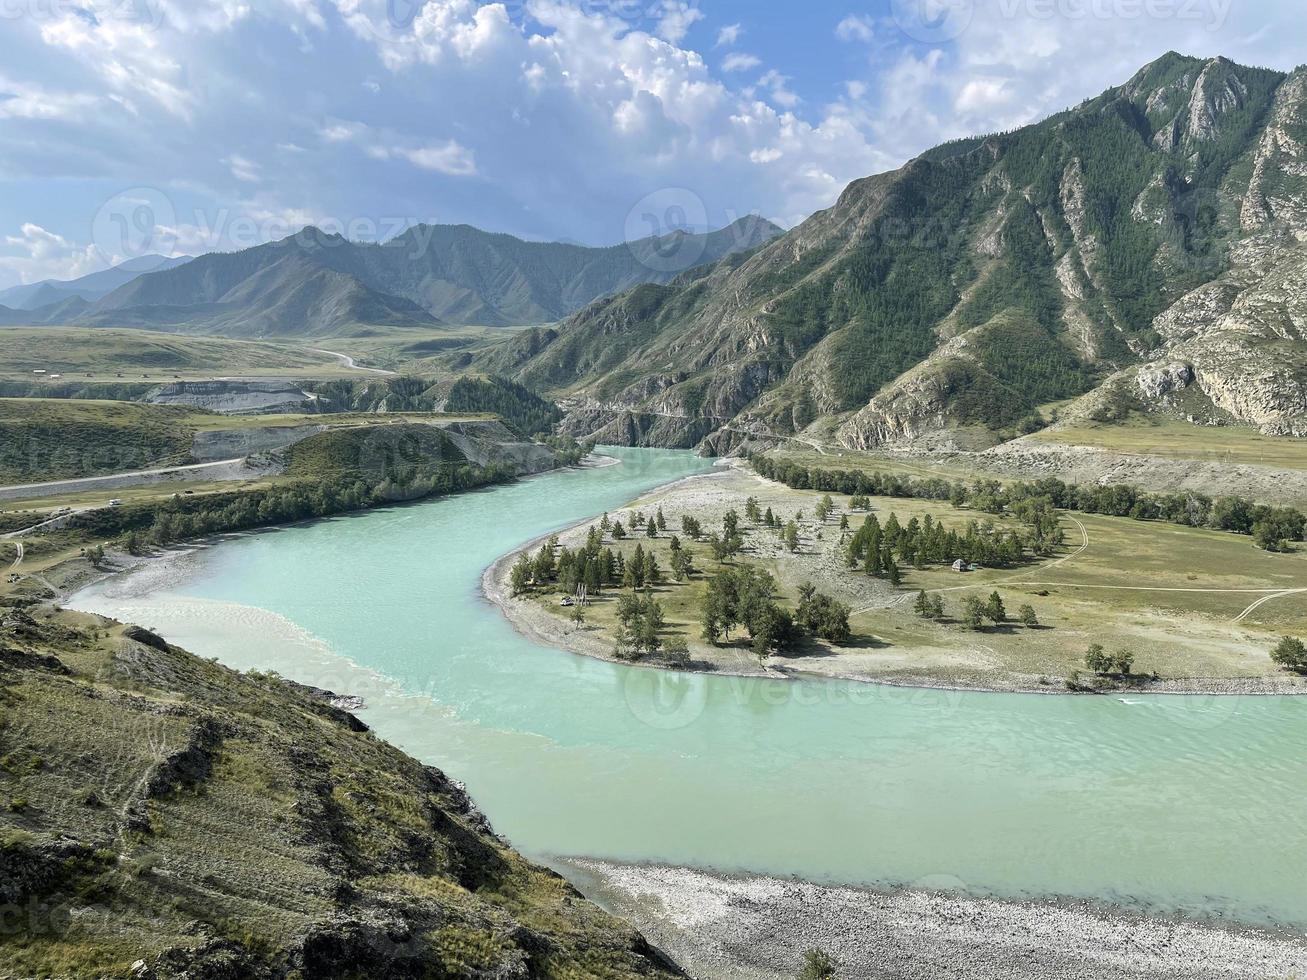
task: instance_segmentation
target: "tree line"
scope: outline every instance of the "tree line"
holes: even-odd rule
[[[1261,504],[1235,494],[1213,498],[1197,492],[1149,493],[1131,484],[1097,485],[1072,485],[1054,477],[1003,484],[987,478],[970,483],[938,477],[918,478],[897,474],[808,467],[778,459],[754,455],[748,460],[758,474],[794,488],[859,495],[940,500],[994,514],[1009,513],[1021,519],[1036,518],[1047,533],[1049,508],[1147,521],[1163,521],[1185,526],[1214,529],[1251,536],[1257,546],[1269,551],[1285,551],[1304,538],[1307,515],[1292,507]]]
[[[177,494],[169,499],[88,511],[73,517],[68,529],[98,537],[119,539],[128,552],[136,554],[152,546],[164,546],[181,540],[335,515],[386,504],[453,493],[512,480],[516,473],[508,466],[443,463],[409,474],[407,482],[397,483],[393,475],[372,482],[357,476],[304,480],[279,486],[190,496]]]

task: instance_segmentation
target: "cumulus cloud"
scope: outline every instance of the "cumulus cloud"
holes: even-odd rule
[[[426,0],[409,8],[389,0],[156,0],[134,4],[89,0],[80,9],[53,3],[41,18],[0,19],[0,173],[24,189],[0,199],[0,279],[74,270],[95,259],[81,244],[103,200],[123,187],[154,186],[175,202],[177,241],[219,247],[280,229],[282,220],[337,218],[346,229],[402,214],[423,220],[463,221],[532,237],[611,242],[622,237],[627,213],[651,191],[678,187],[699,198],[713,225],[754,210],[789,224],[830,203],[849,180],[892,167],[943,139],[1021,125],[1117,84],[1168,48],[1287,68],[1301,60],[1296,4],[1281,0],[1244,4],[1038,4],[1007,0],[974,0],[969,19],[931,19],[931,9],[956,10],[956,0],[883,4],[878,17],[838,10],[815,27],[840,54],[844,78],[809,69],[831,53],[814,44],[794,49],[778,71],[738,48],[748,22],[706,29],[696,0],[603,5],[574,0]],[[710,66],[691,41],[701,34],[722,53]],[[813,19],[812,10],[785,10],[765,15]],[[150,16],[111,15],[131,7]],[[924,21],[903,19],[920,6]]]
[[[10,281],[29,283],[51,278],[73,278],[106,268],[107,264],[93,246],[79,245],[37,224],[31,222],[22,224],[19,235],[6,235],[4,241],[10,254],[0,255],[0,269],[8,273]]]
[[[705,15],[691,4],[677,0],[664,0],[663,11],[658,21],[657,30],[658,36],[671,43],[676,44],[682,41],[693,24],[703,19]]]

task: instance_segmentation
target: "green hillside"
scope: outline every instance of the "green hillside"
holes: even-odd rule
[[[242,675],[171,646],[147,631],[71,614],[32,616],[10,609],[0,628],[0,904],[24,914],[8,917],[0,961],[3,976],[126,977],[139,959],[158,977],[387,977],[472,978],[524,976],[565,980],[678,976],[632,929],[590,904],[559,877],[527,861],[495,835],[458,784],[373,736],[361,723],[314,692],[270,675]]]

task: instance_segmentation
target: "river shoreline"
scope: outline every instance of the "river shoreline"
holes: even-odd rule
[[[799,974],[804,951],[817,946],[837,960],[841,976],[974,980],[1202,980],[1299,976],[1307,967],[1307,947],[1300,933],[1286,928],[1262,928],[1159,916],[1078,900],[1016,901],[971,897],[949,889],[950,882],[924,882],[908,889],[876,890],[679,867],[558,858],[551,863],[595,901],[630,921],[693,975],[721,980],[787,980]]]
[[[1307,695],[1303,679],[1292,676],[1236,677],[1140,678],[1138,683],[1113,683],[1096,690],[1069,689],[1063,679],[996,671],[971,670],[944,677],[925,671],[896,666],[880,670],[856,654],[818,657],[775,655],[764,668],[755,658],[734,647],[711,647],[691,636],[691,661],[685,665],[656,660],[630,662],[614,656],[611,640],[595,627],[581,626],[546,610],[537,602],[512,596],[510,570],[520,554],[533,552],[552,536],[574,549],[584,543],[586,529],[598,522],[598,514],[535,538],[495,560],[482,575],[482,592],[520,634],[535,642],[578,655],[632,667],[748,678],[846,681],[897,688],[994,693],[1125,696],[1137,694],[1247,696]],[[712,472],[682,478],[648,491],[622,509],[643,508],[648,510],[678,497],[702,498],[743,477],[762,485],[778,486],[747,469],[737,460],[722,460]],[[900,601],[911,593],[898,595]]]
[[[696,975],[724,980],[779,980],[797,975],[795,955],[816,944],[825,947],[846,966],[845,976],[1025,978],[1047,980],[1208,977],[1258,977],[1302,972],[1304,949],[1265,930],[1240,930],[1090,907],[1086,903],[1024,902],[957,898],[916,890],[882,892],[765,877],[739,877],[687,868],[606,864],[577,859],[558,859],[558,864],[576,866],[584,894],[624,915]],[[142,586],[146,592],[185,574],[186,563],[205,550],[202,542],[160,558],[143,560],[157,569]],[[1210,974],[1174,968],[1178,961],[1253,964]],[[698,486],[718,476],[716,472],[683,478],[646,493],[641,500],[675,486]],[[864,971],[857,956],[875,957]],[[482,577],[504,562],[512,553],[495,561]],[[332,689],[357,694],[368,693],[342,686]],[[583,529],[589,520],[571,525]]]

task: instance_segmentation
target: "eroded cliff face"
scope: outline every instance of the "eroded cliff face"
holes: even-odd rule
[[[140,400],[153,404],[190,406],[224,414],[245,415],[296,413],[315,413],[319,409],[314,396],[295,383],[286,381],[216,380],[178,382],[157,387],[147,392]]]
[[[558,462],[553,452],[548,446],[524,440],[512,433],[503,423],[496,420],[442,423],[438,425],[469,461],[481,466],[494,465],[510,467],[518,475],[536,474],[554,468]]]

